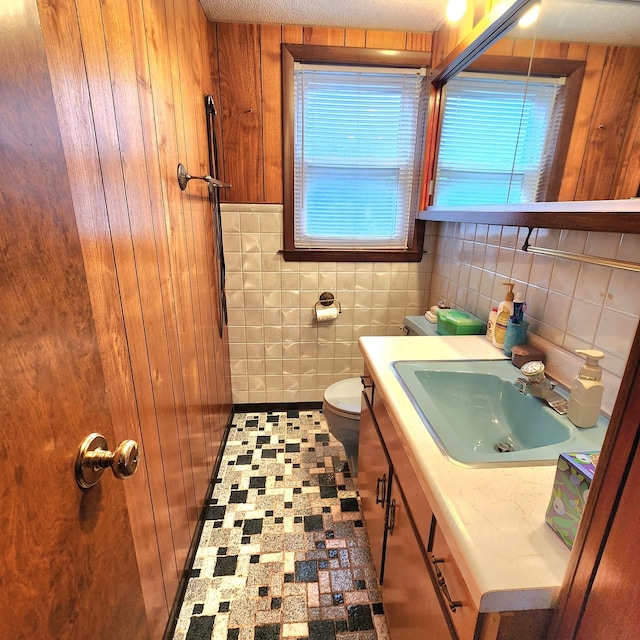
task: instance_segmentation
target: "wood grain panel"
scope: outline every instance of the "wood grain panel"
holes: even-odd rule
[[[218,457],[230,410],[231,388],[226,329],[222,338],[219,325],[220,309],[217,294],[219,283],[219,274],[215,251],[216,245],[213,228],[213,214],[210,201],[202,201],[201,211],[195,220],[195,236],[201,240],[197,245],[197,254],[200,260],[202,276],[199,280],[204,316],[201,327],[204,342],[208,344],[208,382],[209,388],[207,404],[203,406],[203,417],[208,428],[212,448],[209,469],[209,475]],[[205,51],[202,46],[203,63],[201,67],[201,86],[206,94],[214,94],[216,89],[206,64]],[[209,32],[209,24],[198,3],[191,3],[190,8],[191,21],[198,20],[202,37]],[[208,147],[206,121],[201,117],[196,117],[200,147],[208,158]],[[197,87],[193,87],[191,99],[195,106],[200,102]]]
[[[198,146],[197,121],[205,118],[203,98],[199,102],[199,110],[190,103],[189,97],[196,82],[196,60],[201,57],[194,54],[190,40],[197,38],[197,31],[192,33],[188,7],[168,1],[166,7],[169,61],[175,61],[171,66],[172,89],[174,106],[172,124],[175,131],[175,146],[169,145],[166,150],[166,161],[162,156],[164,149],[160,151],[161,166],[168,169],[162,176],[166,191],[166,209],[175,216],[180,233],[169,237],[169,253],[181,257],[176,261],[181,276],[173,279],[174,297],[181,297],[185,302],[174,305],[178,323],[178,345],[181,358],[180,372],[185,385],[185,407],[187,432],[181,434],[182,449],[185,453],[182,469],[186,485],[193,484],[193,498],[188,494],[188,512],[190,524],[197,522],[207,485],[207,444],[201,408],[207,392],[206,352],[199,329],[200,308],[198,264],[194,242],[193,218],[197,211],[202,209],[203,197],[185,199],[176,187],[175,169],[171,160],[176,157],[183,158],[187,166],[196,167],[200,176],[208,173],[205,154],[200,152]],[[207,193],[206,184],[201,182],[190,186]],[[172,240],[180,244],[172,248]],[[159,131],[165,128],[159,123]]]
[[[336,46],[345,46],[345,30],[337,28],[315,27],[304,27],[303,31],[304,43],[305,44]]]
[[[149,356],[146,351],[147,337],[141,300],[142,294],[137,272],[138,264],[134,250],[125,194],[122,179],[122,166],[119,155],[119,143],[109,77],[109,69],[99,7],[91,2],[76,2],[81,34],[83,55],[86,68],[97,149],[100,159],[100,168],[112,247],[116,263],[118,286],[120,290],[138,409],[143,435],[143,443],[157,530],[165,534],[158,537],[163,563],[163,572],[168,594],[177,588],[178,569],[175,559],[169,513],[170,503],[165,485],[164,473],[160,462],[163,458],[155,402],[155,392],[151,375]]]
[[[388,534],[385,564],[385,580],[382,591],[385,613],[389,626],[393,631],[393,640],[411,640],[427,637],[431,640],[451,640],[456,637],[449,628],[431,577],[427,558],[416,537],[413,526],[410,512],[403,491],[404,487],[394,478],[392,485],[391,503],[394,507],[394,523],[393,532]],[[428,636],[424,635],[428,628]]]
[[[407,40],[406,32],[398,32],[375,30],[366,30],[366,48],[398,49],[403,50],[406,48]]]
[[[173,558],[173,548],[170,538],[161,542],[156,538],[155,521],[168,523],[168,506],[164,492],[153,506],[146,488],[150,482],[147,469],[148,455],[153,449],[150,435],[143,439],[138,411],[119,291],[104,194],[100,174],[100,161],[95,143],[94,126],[91,116],[89,95],[74,2],[61,0],[54,3],[40,3],[40,13],[54,92],[55,103],[62,135],[73,202],[82,248],[85,268],[106,380],[106,387],[114,423],[115,443],[131,437],[143,444],[142,461],[137,473],[137,482],[124,484],[134,540],[145,540],[145,545],[136,545],[136,554],[152,638],[161,635],[168,612],[169,598],[165,590],[161,552]]]
[[[443,61],[447,54],[448,32],[448,25],[443,25],[442,28],[433,34],[432,68],[437,68]]]
[[[202,327],[202,331],[212,342],[212,349],[209,353],[210,362],[209,367],[210,379],[209,404],[203,406],[205,424],[211,422],[212,463],[214,465],[219,454],[229,416],[231,400],[231,386],[228,344],[228,332],[224,326],[222,332],[219,325],[220,311],[217,296],[219,281],[219,266],[213,226],[213,213],[208,202],[204,207],[199,224],[201,235],[200,250],[206,258],[208,290],[204,289],[204,295],[208,298],[211,317]],[[214,119],[214,127],[219,148],[223,146],[220,110],[221,101],[218,80],[217,53],[217,33],[214,25],[208,22],[198,6],[193,5],[193,12],[198,13],[201,32],[208,39],[208,47],[202,47],[202,78],[204,94],[213,96],[218,115]],[[218,164],[219,172],[224,168],[221,159]]]
[[[282,76],[280,66],[281,27],[277,25],[262,25],[261,29],[262,93],[264,165],[264,198],[266,202],[275,203],[281,203],[283,198],[282,147]]]
[[[282,43],[300,44],[304,44],[304,36],[302,27],[286,25],[282,25],[281,29],[282,35]]]
[[[236,202],[264,202],[263,177],[262,107],[260,80],[261,69],[259,41],[259,29],[258,25],[217,23],[220,89],[222,97],[222,124],[224,132],[223,160],[225,168],[225,178],[233,185],[224,196],[226,200]]]
[[[37,7],[35,0],[18,0],[0,15],[0,180],[0,252],[2,256],[0,286],[3,316],[0,326],[0,345],[4,360],[0,372],[0,405],[3,409],[0,451],[5,475],[0,492],[3,507],[0,512],[2,580],[0,604],[0,638],[43,638],[120,637],[124,627],[134,640],[149,638],[122,482],[108,476],[89,492],[78,489],[72,473],[78,445],[91,430],[101,431],[112,445],[114,434],[77,228]],[[96,603],[100,603],[100,616],[92,616]]]
[[[491,46],[486,52],[487,55],[502,55],[509,56],[516,55],[514,51],[514,47],[516,43],[523,43],[528,44],[528,41],[518,41],[508,38],[501,38]],[[528,56],[531,54],[531,50],[529,46],[529,52],[523,55]]]
[[[388,491],[391,481],[391,467],[376,427],[372,408],[368,398],[363,394],[361,405],[361,413],[358,450],[358,485],[362,511],[366,524],[370,551],[376,571],[379,583],[383,585],[384,544],[386,536],[385,527],[385,518],[387,505]]]
[[[43,22],[65,141],[66,157],[85,259],[111,406],[119,410],[121,432],[128,438],[136,428],[143,446],[145,471],[137,476],[144,486],[127,492],[136,549],[153,636],[158,638],[166,624],[168,608],[173,601],[229,413],[231,400],[227,334],[219,340],[214,295],[217,286],[211,213],[206,189],[194,182],[183,195],[176,184],[175,167],[181,155],[195,175],[205,173],[208,167],[204,93],[212,91],[211,31],[197,0],[177,4],[170,0],[119,0],[102,4],[87,0],[47,5],[49,18]]]
[[[224,140],[224,130],[222,124],[222,114],[224,101],[220,89],[219,50],[217,32],[217,25],[214,23],[208,23],[207,31],[209,38],[209,58],[213,83],[213,87],[212,94],[217,114],[215,118],[215,132],[218,144],[220,148],[218,167],[219,174],[218,177],[223,181],[229,183],[226,174],[223,151],[225,149]],[[219,194],[220,200],[223,201],[226,199],[226,191]]]
[[[594,109],[583,164],[576,191],[576,200],[598,200],[612,198],[616,192],[616,182],[620,169],[618,164],[621,150],[628,132],[640,67],[640,49],[629,47],[609,47],[607,53],[597,100]],[[623,198],[636,195],[635,191],[627,195],[621,194]]]
[[[527,40],[523,40],[519,39],[514,41],[513,52],[513,56],[531,57],[533,50],[534,46],[534,42]]]
[[[205,380],[200,382],[203,393],[199,408],[202,413],[204,442],[206,447],[206,471],[209,476],[215,463],[222,435],[218,410],[225,387],[217,385],[218,365],[216,354],[216,343],[220,343],[219,332],[210,333],[213,327],[217,326],[218,319],[217,298],[214,294],[218,289],[215,257],[211,248],[216,247],[213,232],[213,218],[210,202],[204,199],[190,200],[192,207],[192,241],[196,267],[195,286],[198,292],[199,312],[195,319],[205,367]],[[201,94],[210,95],[214,94],[209,64],[208,23],[199,5],[192,3],[188,6],[189,16],[189,27],[179,32],[179,42],[191,45],[191,53],[186,46],[181,57],[182,65],[193,70],[191,86],[183,89],[185,104],[191,107],[185,111],[185,121],[194,121],[196,138],[187,139],[188,162],[192,162],[193,150],[198,150],[203,171],[208,173],[208,138],[205,109]],[[201,509],[209,478],[204,478],[204,485],[198,485],[198,505]],[[221,371],[223,364],[221,357],[219,367]],[[202,62],[194,65],[190,60]]]
[[[586,43],[579,43],[574,42],[570,43],[567,55],[567,59],[574,60],[586,60],[588,53],[589,49],[589,45]]]
[[[537,40],[534,49],[534,56],[542,58],[563,59],[567,58],[569,47],[569,43],[565,42],[560,42]]]
[[[361,47],[365,47],[366,39],[366,31],[363,29],[346,29],[345,34],[345,46]]]
[[[149,190],[157,187],[157,163],[146,149],[144,127],[149,124],[149,117],[142,112],[137,93],[129,88],[136,86],[136,70],[133,47],[123,47],[121,43],[133,41],[128,9],[116,3],[103,4],[101,19],[104,31],[106,60],[109,69],[114,131],[109,133],[116,136],[117,147],[105,150],[118,174],[118,187],[124,200],[119,211],[128,227],[135,260],[135,272],[127,274],[137,280],[146,344],[130,345],[131,350],[138,349],[149,359],[146,374],[150,372],[162,457],[152,462],[163,465],[164,485],[169,500],[171,528],[176,559],[176,571],[181,571],[180,557],[186,557],[194,524],[190,522],[189,502],[193,495],[193,487],[181,470],[188,463],[182,438],[187,426],[184,410],[185,402],[184,387],[179,377],[179,362],[176,347],[176,326],[172,308],[174,301],[167,277],[172,273],[162,225],[157,224],[161,202],[153,203],[149,196]],[[155,27],[154,39],[149,40],[159,49],[149,55],[152,83],[154,76],[154,65],[166,50],[162,38],[163,30],[157,28],[167,19],[153,14],[153,6],[146,6],[144,16],[146,28]],[[170,78],[165,75],[160,80],[156,90],[167,93]],[[137,36],[137,43],[145,42],[144,38]],[[135,211],[129,207],[129,202],[135,203]],[[131,114],[140,114],[134,120]]]
[[[640,78],[636,86],[636,94],[628,128],[631,133],[625,142],[625,147],[622,151],[621,156],[623,162],[620,173],[620,179],[614,197],[618,199],[625,197],[632,197],[635,192],[635,197],[640,197],[640,164],[637,160],[640,156]]]
[[[429,33],[407,33],[406,46],[407,50],[418,51],[432,51],[432,46],[433,34]]]

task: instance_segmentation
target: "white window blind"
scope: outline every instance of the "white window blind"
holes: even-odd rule
[[[349,249],[403,249],[407,247],[419,187],[422,136],[420,130],[424,117],[424,70],[335,67],[296,63],[294,74],[295,117],[294,122],[294,240],[296,248]]]
[[[546,186],[547,170],[553,156],[562,114],[562,101],[557,98],[565,78],[523,78],[474,73],[463,73],[446,84],[444,106],[435,182],[434,204],[442,206],[532,202],[542,199]]]

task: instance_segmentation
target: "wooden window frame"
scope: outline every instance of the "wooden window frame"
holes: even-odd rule
[[[284,195],[283,230],[283,258],[287,261],[382,262],[418,262],[422,260],[425,229],[425,222],[415,217],[407,249],[371,249],[353,250],[296,248],[294,242],[294,115],[295,111],[293,85],[294,62],[311,63],[324,63],[381,67],[404,67],[414,68],[429,67],[432,55],[428,52],[421,52],[312,45],[303,45],[282,43],[281,47],[283,100],[283,153]]]

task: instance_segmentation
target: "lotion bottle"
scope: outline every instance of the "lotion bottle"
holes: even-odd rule
[[[503,348],[505,339],[506,331],[509,319],[513,315],[514,307],[514,297],[513,288],[515,283],[507,282],[502,285],[508,287],[508,290],[503,301],[498,306],[498,310],[492,338],[492,344],[499,348]]]
[[[575,350],[586,357],[586,363],[580,367],[578,375],[573,381],[567,413],[568,418],[575,426],[585,428],[594,426],[598,420],[604,388],[601,380],[602,370],[598,362],[605,355],[599,350]]]
[[[493,342],[493,337],[498,310],[498,307],[492,307],[488,318],[487,325],[486,337],[489,341]]]

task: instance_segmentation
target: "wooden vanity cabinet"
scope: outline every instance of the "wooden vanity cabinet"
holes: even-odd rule
[[[545,638],[552,610],[479,613],[473,601],[447,541],[422,490],[382,399],[373,383],[363,391],[359,442],[358,485],[362,510],[366,523],[373,558],[380,584],[391,640],[541,640]]]
[[[385,612],[392,640],[417,640],[422,637],[431,640],[451,640],[456,638],[445,615],[428,566],[428,557],[416,534],[415,525],[400,484],[394,476],[390,493],[385,562],[385,570],[382,594]]]
[[[376,570],[379,582],[382,583],[384,575],[384,554],[386,534],[386,518],[391,476],[391,465],[385,448],[378,433],[369,399],[365,389],[363,393],[359,438],[358,463],[358,487],[360,498],[360,504],[366,523],[372,557]]]
[[[456,638],[452,633],[433,582],[424,545],[408,506],[399,478],[394,472],[390,457],[382,438],[370,399],[371,395],[363,390],[358,459],[358,485],[362,510],[366,523],[372,556],[382,590],[385,612],[393,640],[418,640],[428,631],[429,640],[451,640]],[[428,506],[420,519],[426,526],[426,540],[430,539],[430,533],[435,521]]]

